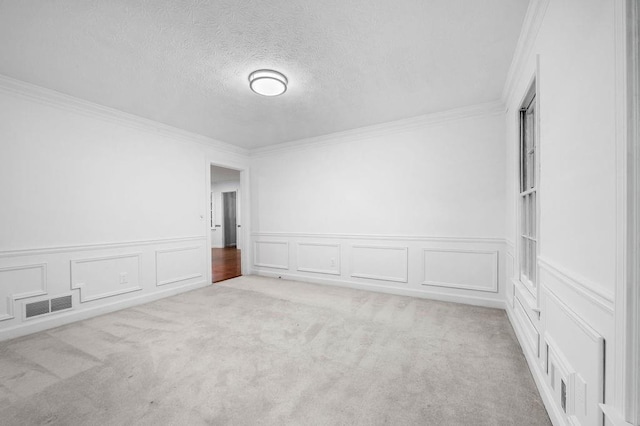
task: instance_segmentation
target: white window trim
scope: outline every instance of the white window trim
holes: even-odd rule
[[[517,165],[516,210],[517,214],[516,233],[516,253],[515,253],[517,280],[527,291],[534,299],[536,306],[531,306],[532,309],[537,310],[539,287],[539,276],[538,259],[540,248],[540,242],[539,238],[540,230],[540,191],[539,187],[540,167],[540,134],[539,130],[540,114],[540,102],[538,87],[538,79],[534,75],[525,95],[522,99],[517,110],[517,121],[519,132],[517,152]],[[535,208],[536,222],[534,238],[536,242],[536,246],[535,261],[533,266],[535,269],[535,277],[533,281],[525,280],[521,278],[523,244],[522,243],[523,234],[522,223],[523,219],[522,200],[523,195],[532,191],[521,191],[522,171],[522,154],[521,150],[522,138],[522,124],[521,111],[529,105],[535,95],[536,107],[534,121],[534,148],[536,159],[534,169],[534,185],[536,204]]]

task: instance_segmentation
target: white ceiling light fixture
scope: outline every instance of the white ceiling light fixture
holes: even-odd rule
[[[284,74],[273,70],[263,69],[252,72],[249,76],[249,82],[251,90],[260,95],[272,97],[280,95],[286,92],[288,83],[288,80]]]

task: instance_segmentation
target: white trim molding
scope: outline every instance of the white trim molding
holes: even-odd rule
[[[614,310],[614,295],[600,286],[581,277],[576,276],[542,256],[538,256],[538,264],[542,270],[544,270],[552,275],[564,284],[568,286],[603,309],[609,314],[613,314]]]
[[[594,373],[593,380],[582,385],[591,389],[590,395],[595,396],[598,406],[604,402],[605,394],[605,338],[596,330],[579,314],[566,303],[550,288],[544,285],[545,312],[549,315],[548,303],[552,302],[581,332],[573,334],[585,337],[592,342],[596,350],[590,353],[587,347],[580,346],[581,350],[580,355],[574,355],[573,361],[576,361],[578,357],[583,359],[593,357],[592,362],[588,369],[583,366],[582,370],[577,370],[576,365],[571,365],[570,360],[564,357],[567,376],[567,403],[566,415],[570,424],[580,424],[579,420],[576,415],[587,416],[587,411],[585,405],[587,396],[582,388],[581,401],[578,405],[578,388],[574,382],[576,374]],[[554,347],[557,354],[560,349],[558,345],[559,340],[555,342],[550,336],[550,332],[545,330],[545,341],[549,348]],[[597,414],[592,414],[592,418],[598,418],[598,424],[603,416]],[[582,411],[578,410],[579,405]]]
[[[289,243],[286,241],[274,241],[261,240],[257,241],[254,241],[254,257],[253,262],[254,266],[278,269],[289,269]],[[259,262],[258,258],[259,252],[258,245],[261,244],[284,245],[286,248],[286,263],[281,264],[273,263],[265,263]]]
[[[82,258],[78,259],[73,259],[70,261],[71,267],[71,290],[79,290],[80,296],[80,303],[84,303],[92,301],[115,296],[136,291],[143,290],[139,283],[140,283],[140,259],[141,253],[126,253],[128,254],[123,254],[108,256]],[[79,264],[98,262],[119,259],[128,259],[130,258],[136,259],[136,279],[137,285],[130,286],[116,290],[104,292],[90,296],[85,295],[87,286],[87,283],[83,282],[76,282],[77,276],[78,274],[76,270]]]
[[[155,262],[156,282],[156,286],[161,286],[203,277],[202,272],[198,272],[191,274],[183,275],[169,279],[160,281],[159,278],[159,259],[158,255],[165,253],[171,253],[183,251],[194,250],[200,251],[205,248],[202,246],[199,245],[195,246],[179,247],[175,248],[159,249],[155,251]]]
[[[351,245],[351,271],[350,276],[356,278],[362,278],[385,281],[408,283],[408,247],[374,245],[373,245]],[[403,263],[404,261],[403,270],[403,276],[385,276],[376,274],[372,274],[364,272],[357,272],[355,269],[355,261],[356,253],[354,252],[358,249],[377,250],[400,251],[404,253]]]
[[[528,344],[531,351],[535,355],[536,359],[540,357],[540,334],[530,317],[526,314],[526,310],[519,297],[514,297],[514,317],[518,320],[520,327],[523,332],[523,336]]]
[[[604,340],[602,336],[576,312],[557,295],[552,289],[547,286],[544,286],[545,297],[550,297],[559,308],[583,331],[585,335],[589,337],[593,342],[604,344]],[[604,345],[602,348],[602,356],[604,360]]]
[[[494,298],[484,297],[478,294],[471,295],[467,294],[463,295],[430,291],[423,288],[410,288],[402,287],[380,283],[354,281],[337,278],[321,277],[314,277],[306,275],[287,272],[260,270],[255,273],[260,276],[305,282],[316,284],[327,285],[364,290],[382,293],[413,297],[434,300],[500,309],[505,309],[505,301]]]
[[[515,94],[515,85],[522,73],[526,61],[530,55],[535,44],[536,38],[543,21],[550,0],[530,0],[528,8],[516,47],[514,56],[510,65],[501,98],[502,102],[506,105],[509,105],[510,101]]]
[[[35,321],[25,322],[9,328],[0,329],[0,341],[2,341],[27,335],[60,326],[130,307],[139,305],[182,293],[211,285],[211,283],[204,281],[194,283],[181,285],[173,287],[159,289],[152,293],[140,293],[130,298],[122,299],[109,300],[105,303],[96,306],[90,309],[72,309],[64,311],[57,315],[47,317],[45,322],[41,320]]]
[[[635,426],[628,422],[620,415],[619,411],[609,404],[599,404],[599,407],[602,412],[610,425],[613,426]]]
[[[144,246],[148,245],[174,243],[197,241],[206,241],[206,235],[200,236],[190,236],[145,240],[139,240],[119,242],[109,242],[52,247],[36,248],[0,251],[0,258],[4,258],[26,256],[76,252],[94,250],[115,249]]]
[[[15,271],[22,271],[32,269],[36,269],[40,270],[40,289],[26,292],[9,294],[6,299],[6,306],[7,314],[0,316],[0,321],[15,319],[15,302],[18,300],[47,295],[47,263],[38,263],[36,264],[20,265],[0,268],[0,273]]]
[[[499,291],[499,282],[498,265],[499,251],[482,250],[456,249],[425,248],[422,250],[423,254],[423,280],[421,284],[424,285],[455,288],[469,290],[496,293]],[[426,256],[427,252],[442,253],[476,254],[491,256],[492,263],[491,270],[492,274],[490,279],[492,286],[490,287],[486,287],[461,283],[427,280],[427,273]]]
[[[508,318],[513,327],[516,336],[519,342],[532,375],[545,407],[553,425],[567,425],[557,404],[554,403],[554,397],[549,388],[546,384],[539,360],[537,356],[533,351],[522,328],[520,320],[516,319],[514,308],[506,304],[506,310]]]
[[[341,273],[340,258],[341,260],[341,244],[326,243],[304,242],[297,242],[297,261],[296,263],[297,267],[297,271],[335,275],[340,275]],[[337,249],[337,253],[335,257],[335,262],[334,269],[326,269],[303,267],[300,266],[300,248],[305,246],[316,247],[331,247]]]
[[[501,269],[505,249],[505,238],[465,237],[433,237],[413,235],[330,234],[283,232],[253,232],[252,236],[253,270],[255,274],[379,291],[492,307],[504,307],[501,291],[505,275]],[[429,258],[430,278],[434,281],[445,281],[444,286],[424,285],[424,249],[439,252],[454,253],[451,258],[444,259],[452,265],[440,267],[438,259]],[[450,268],[468,267],[481,273],[480,280],[475,280],[472,273],[459,273]],[[478,258],[456,253],[481,253],[484,257]],[[284,246],[287,242],[291,249],[286,260]],[[264,242],[283,246],[264,246]]]

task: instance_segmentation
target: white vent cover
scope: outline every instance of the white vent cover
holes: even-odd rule
[[[25,312],[26,318],[30,318],[36,316],[46,314],[50,312],[49,300],[45,300],[26,304],[25,307]]]
[[[72,298],[71,294],[66,296],[59,297],[57,298],[51,299],[50,304],[50,308],[51,312],[55,312],[72,308]]]
[[[72,308],[72,295],[67,295],[51,299],[43,300],[25,304],[25,318],[30,318],[46,314],[67,310]]]

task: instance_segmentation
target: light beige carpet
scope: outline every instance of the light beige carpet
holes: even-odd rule
[[[233,279],[220,284],[0,344],[0,423],[4,425],[58,424],[63,425],[116,425],[285,424],[336,425],[359,424],[422,425],[546,425],[550,423],[520,349],[504,311],[456,304],[249,276]]]

